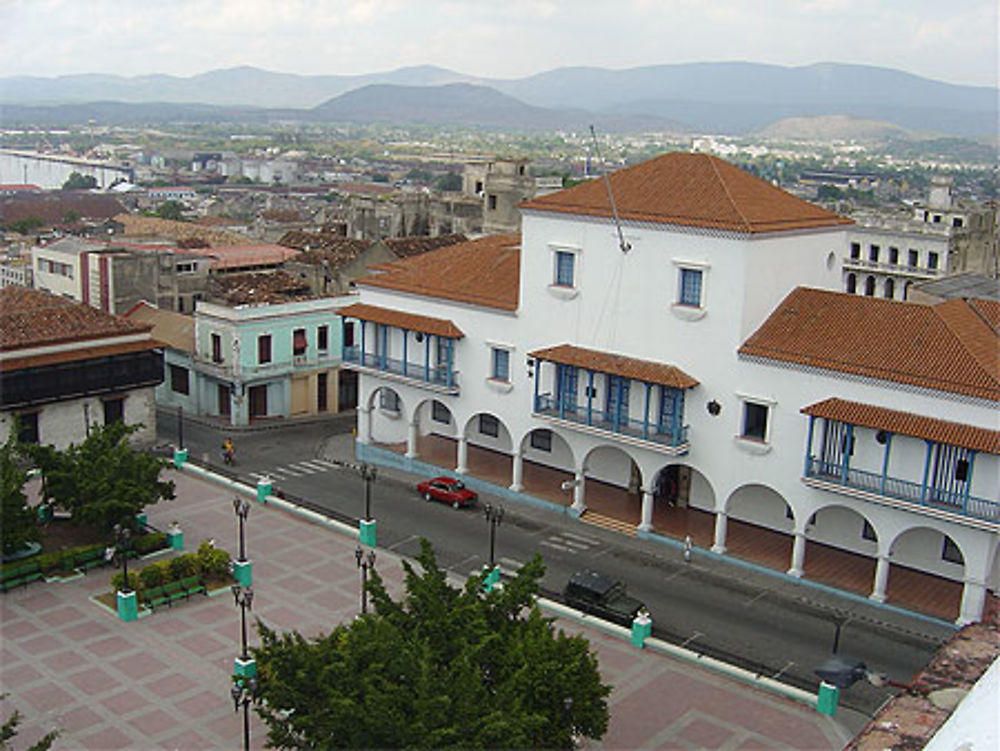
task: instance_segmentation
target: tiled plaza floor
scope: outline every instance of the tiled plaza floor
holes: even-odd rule
[[[234,749],[240,746],[242,725],[229,697],[229,679],[239,643],[240,616],[228,591],[210,598],[200,596],[127,624],[89,598],[109,590],[110,570],[99,569],[73,581],[34,584],[2,595],[0,602],[0,691],[11,694],[0,706],[5,718],[16,707],[24,716],[16,748],[25,747],[54,726],[63,729],[55,749]],[[729,748],[840,749],[849,736],[843,726],[798,703],[688,665],[570,621],[559,621],[568,632],[584,632],[597,650],[604,679],[612,684],[610,729],[604,740],[590,748]],[[315,635],[356,614],[358,607],[358,573],[354,559],[355,539],[308,522],[276,508],[254,504],[247,522],[247,544],[254,571],[253,615],[273,627]],[[163,530],[176,519],[185,532],[186,550],[194,550],[202,539],[214,538],[219,545],[235,553],[237,542],[231,491],[173,472],[178,498],[150,509],[149,522]],[[379,550],[378,568],[391,590],[398,590],[403,574],[397,556]],[[266,728],[253,716],[252,747],[263,748]]]

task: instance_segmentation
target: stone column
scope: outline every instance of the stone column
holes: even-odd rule
[[[641,521],[638,527],[638,531],[647,532],[652,531],[652,520],[654,499],[651,491],[647,489],[642,489]]]
[[[460,474],[464,474],[468,472],[467,461],[468,442],[464,435],[458,439],[457,450],[457,464],[455,472]]]
[[[985,604],[986,588],[985,582],[966,575],[964,584],[959,616],[956,620],[957,625],[962,626],[981,620]]]
[[[712,552],[719,554],[725,554],[726,550],[727,524],[728,518],[726,512],[718,512],[715,519],[714,540],[711,548]]]
[[[517,451],[513,454],[512,469],[512,480],[509,489],[515,492],[520,492],[523,488],[523,457],[521,451]]]
[[[417,448],[418,432],[418,421],[415,419],[409,422],[408,426],[406,458],[412,459],[418,456]]]
[[[806,544],[805,532],[796,531],[794,535],[794,540],[792,554],[791,566],[786,573],[795,577],[801,577],[804,572],[804,563]]]
[[[577,471],[574,478],[575,484],[573,490],[573,502],[571,507],[574,512],[578,515],[582,514],[586,509],[585,498],[585,477],[583,471]]]
[[[371,410],[370,408],[359,405],[357,409],[357,443],[366,444],[370,443],[371,427]]]
[[[876,560],[876,566],[874,576],[874,584],[869,599],[880,603],[886,601],[888,580],[890,569],[890,562],[887,555],[879,555]]]

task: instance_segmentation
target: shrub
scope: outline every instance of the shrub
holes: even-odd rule
[[[203,576],[224,577],[229,574],[230,556],[226,550],[215,547],[211,541],[206,540],[201,543],[196,554],[198,573]]]
[[[140,555],[145,555],[169,547],[168,540],[168,536],[164,533],[151,533],[136,537],[133,542],[132,548]]]
[[[160,586],[164,583],[164,567],[157,563],[145,566],[139,573],[139,577],[143,588],[152,588]]]
[[[170,575],[170,580],[178,580],[196,573],[196,556],[193,554],[183,554],[172,559],[168,562]]]
[[[141,589],[141,584],[139,576],[136,572],[129,572],[128,579],[130,589],[137,590],[137,591]],[[117,591],[121,589],[124,579],[121,572],[116,572],[111,579],[111,583],[113,590]]]

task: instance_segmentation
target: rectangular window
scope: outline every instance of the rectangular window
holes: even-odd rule
[[[566,412],[575,412],[577,407],[578,368],[561,364],[556,364],[556,391],[560,409]]]
[[[124,397],[107,399],[103,400],[104,420],[105,425],[109,425],[115,422],[121,422],[124,418]]]
[[[536,429],[531,433],[530,440],[531,447],[538,450],[546,452],[551,452],[552,446],[552,432],[547,429]]]
[[[293,356],[300,356],[306,354],[307,344],[306,330],[303,328],[298,328],[293,331]]]
[[[768,417],[769,407],[763,404],[748,401],[744,403],[744,411],[741,437],[763,442],[767,440]]]
[[[934,270],[938,269],[938,253],[932,251],[928,253],[928,257],[927,264],[929,269]]]
[[[38,414],[37,410],[32,412],[22,412],[18,414],[18,439],[23,443],[37,444],[40,443]]]
[[[223,361],[221,335],[212,332],[211,337],[212,363],[222,363]]]
[[[444,404],[436,400],[432,400],[432,419],[433,421],[445,424],[450,424],[451,420],[450,412]]]
[[[575,253],[564,251],[556,251],[555,256],[556,267],[555,272],[555,284],[559,286],[574,287],[574,277]]]
[[[258,338],[258,364],[266,364],[271,362],[272,358],[272,340],[271,335],[260,335]]]
[[[329,347],[329,327],[326,325],[322,325],[317,328],[317,347],[319,351],[326,352]]]
[[[956,228],[962,228],[964,223],[962,218],[958,217],[953,218],[952,226]]]
[[[909,249],[908,254],[908,266],[912,268],[917,267],[919,262],[919,252],[914,249]]]
[[[956,461],[954,475],[956,481],[961,482],[968,482],[969,466],[969,461],[966,459],[960,459]]]
[[[343,336],[344,340],[343,343],[344,347],[351,347],[355,346],[355,323],[351,321],[345,323],[343,327]]]
[[[871,244],[869,251],[869,260],[872,262],[878,262],[880,253],[880,246],[876,244]]]
[[[680,271],[680,290],[678,302],[682,305],[697,307],[702,307],[702,271],[697,269],[692,269],[682,268]]]
[[[497,210],[497,196],[494,194],[488,194],[488,210],[493,211]]]
[[[170,364],[170,385],[173,392],[185,395],[189,395],[189,373],[188,369],[181,366]]]
[[[892,265],[897,265],[899,258],[899,248],[890,246],[889,251],[889,263]]]
[[[506,382],[510,380],[510,351],[500,348],[492,348],[491,378],[497,380]]]
[[[684,392],[661,385],[660,406],[657,429],[661,433],[670,433],[676,424],[679,425],[682,419],[684,399]]]
[[[400,408],[399,398],[397,393],[387,388],[382,388],[379,392],[379,405],[384,410],[394,412],[399,412]]]
[[[480,434],[492,437],[498,437],[499,433],[499,424],[498,420],[495,416],[487,414],[481,414],[479,417],[479,430]]]
[[[608,374],[607,379],[606,420],[623,426],[628,424],[629,412],[630,379]]]
[[[850,245],[850,257],[853,259],[859,259],[861,252],[861,246],[859,242],[852,242]]]

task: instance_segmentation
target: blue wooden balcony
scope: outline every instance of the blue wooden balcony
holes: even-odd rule
[[[616,415],[594,407],[593,403],[588,407],[587,403],[572,404],[562,403],[550,395],[544,394],[536,396],[534,414],[538,416],[561,420],[612,436],[622,436],[633,440],[647,442],[676,455],[685,454],[689,449],[688,426],[679,424],[668,426],[658,426],[654,421],[632,419],[624,416],[616,419]]]
[[[879,496],[898,501],[996,523],[1000,523],[1000,502],[975,497],[962,492],[953,491],[849,467],[846,471],[842,463],[825,462],[813,456],[808,456],[806,464],[806,478],[812,479]]]
[[[342,356],[342,366],[365,370],[377,374],[384,374],[415,383],[429,385],[437,391],[452,394],[459,394],[458,371],[444,365],[432,366],[425,362],[416,362],[388,357],[369,352],[362,352],[360,346],[343,347]]]

